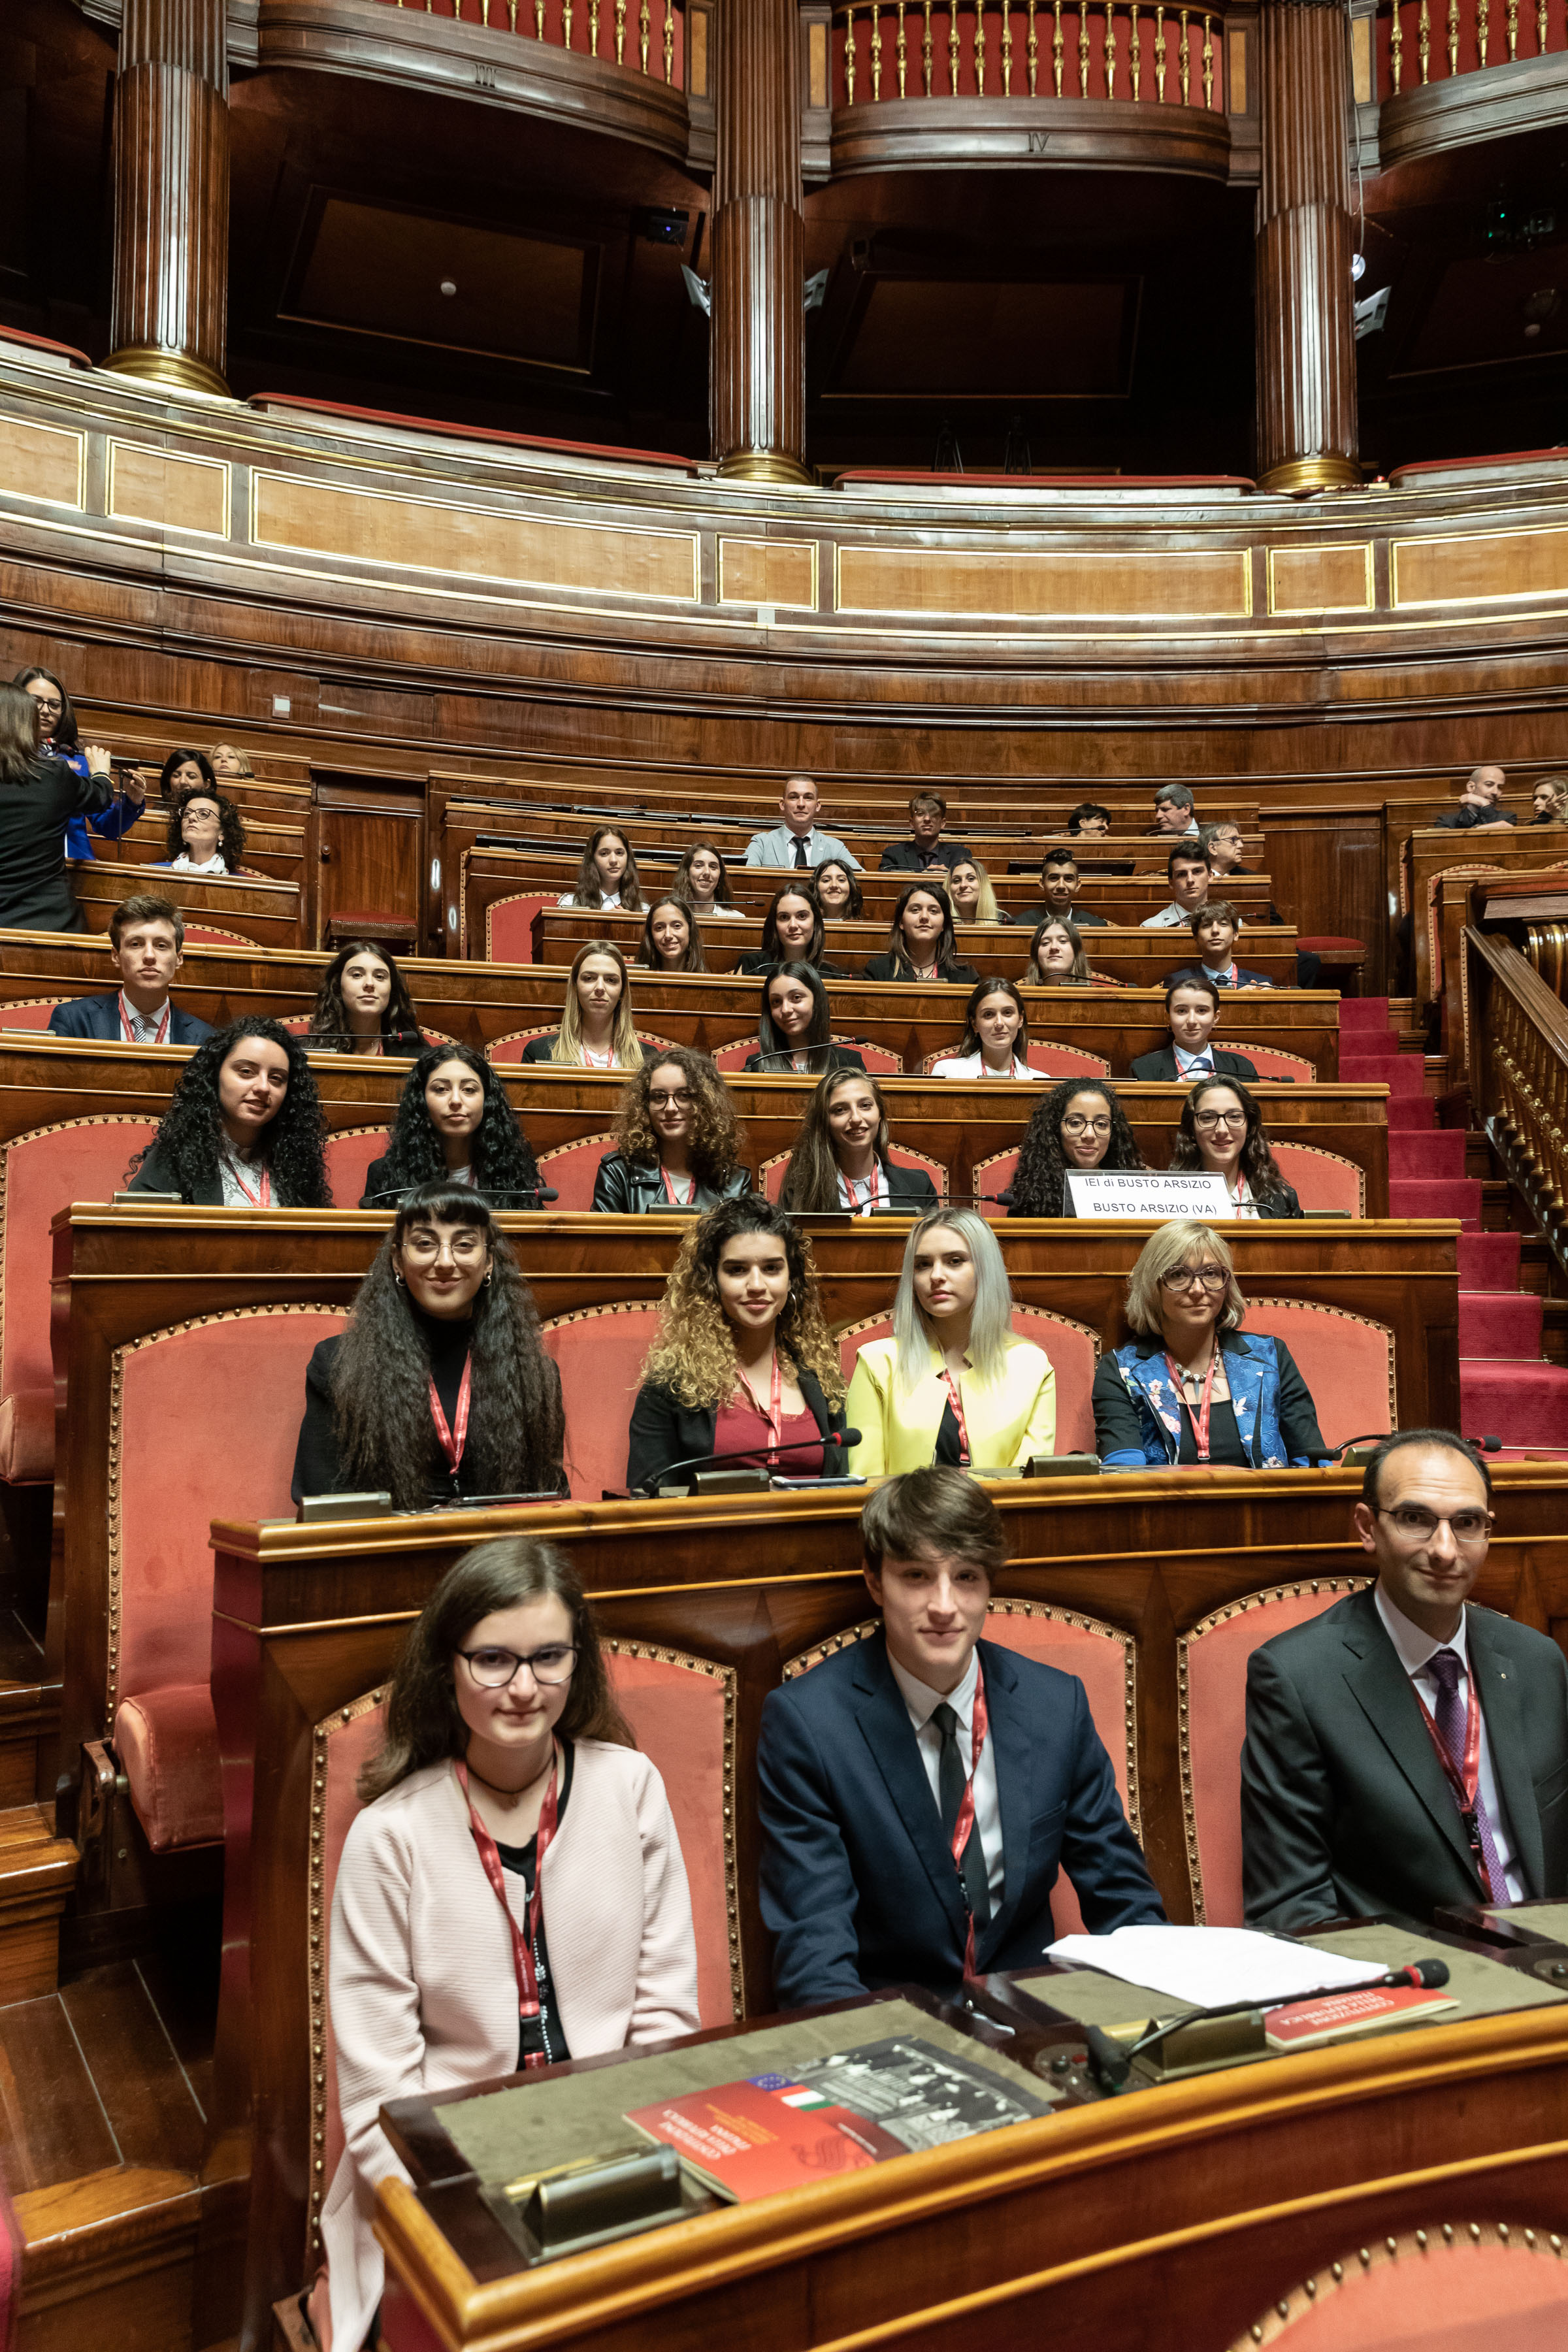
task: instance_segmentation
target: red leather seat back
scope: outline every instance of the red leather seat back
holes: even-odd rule
[[[259,944],[245,935],[203,924],[186,921],[184,928],[184,939],[187,943],[237,945],[254,950]]]
[[[1386,1434],[1397,1428],[1394,1335],[1390,1328],[1337,1307],[1298,1300],[1248,1298],[1244,1330],[1281,1339],[1289,1349],[1317,1405],[1320,1429],[1331,1451],[1364,1433]]]
[[[1231,1603],[1196,1623],[1177,1643],[1178,1687],[1184,1728],[1182,1746],[1183,1794],[1194,1826],[1196,1856],[1188,1855],[1194,1917],[1199,1924],[1233,1927],[1243,1925],[1239,1762],[1246,1732],[1246,1682],[1248,1659],[1255,1649],[1279,1633],[1313,1618],[1369,1580],[1347,1577],[1268,1590]]]
[[[902,1071],[902,1059],[889,1049],[850,1037],[834,1034],[831,1043],[858,1052],[868,1074],[877,1075],[900,1075]],[[742,1070],[747,1057],[762,1051],[760,1035],[753,1035],[721,1045],[711,1055],[715,1066],[722,1071],[738,1072]]]
[[[525,1046],[542,1035],[553,1034],[559,1024],[547,1024],[542,1026],[526,1029],[492,1040],[485,1048],[487,1058],[494,1065],[508,1065],[521,1063]]]
[[[15,1001],[0,1008],[0,1030],[12,1030],[37,1033],[47,1031],[52,1012],[59,1004],[73,1000],[57,997],[46,999]]]
[[[118,1114],[102,1114],[66,1121],[21,1134],[0,1152],[0,1475],[13,1483],[47,1483],[54,1475],[54,1375],[50,1344],[51,1271],[50,1222],[57,1212],[75,1200],[106,1201],[125,1183],[128,1163],[157,1133],[157,1121]]]
[[[492,901],[485,909],[483,960],[500,963],[527,964],[534,962],[532,929],[536,914],[555,905],[558,893],[525,893]]]
[[[1057,1425],[1056,1454],[1095,1452],[1091,1391],[1100,1352],[1100,1336],[1092,1328],[1048,1310],[1016,1304],[1011,1323],[1016,1335],[1043,1348],[1056,1374]],[[862,1344],[891,1337],[892,1318],[889,1313],[849,1325],[838,1332],[841,1371],[847,1385]]]
[[[1020,1151],[1013,1150],[992,1155],[973,1163],[972,1169],[972,1188],[976,1194],[982,1213],[994,1222],[1005,1220],[1006,1209],[997,1202],[997,1194],[1010,1187],[1017,1170]]]
[[[537,1156],[542,1182],[560,1192],[559,1202],[548,1205],[565,1211],[586,1212],[592,1209],[595,1183],[600,1160],[615,1149],[614,1137],[606,1133],[546,1150]]]
[[[1303,1211],[1309,1214],[1331,1212],[1360,1218],[1365,1215],[1365,1173],[1356,1163],[1339,1154],[1299,1143],[1282,1143],[1271,1137],[1269,1145],[1283,1179],[1296,1190]]]
[[[1396,2238],[1366,2231],[1367,2244],[1341,2241],[1338,2258],[1302,2281],[1299,2268],[1280,2273],[1278,2289],[1258,2322],[1234,2340],[1229,2352],[1247,2352],[1266,2342],[1286,2352],[1483,2352],[1505,2343],[1509,2352],[1557,2352],[1568,2339],[1568,2263],[1555,2257],[1556,2238],[1539,2237],[1522,2222],[1452,2225],[1447,2202],[1425,2216],[1425,2229],[1411,2228]]]
[[[606,1488],[625,1490],[630,1420],[638,1388],[641,1366],[658,1329],[658,1305],[649,1302],[609,1305],[563,1315],[542,1324],[542,1345],[560,1370],[566,1432],[566,1470],[573,1500],[598,1502]]]
[[[1057,1078],[1082,1074],[1091,1076],[1109,1076],[1110,1066],[1107,1059],[1057,1041],[1031,1037],[1026,1047],[1026,1057],[1030,1066]]]
[[[328,1137],[325,1148],[325,1161],[334,1205],[342,1209],[356,1207],[364,1192],[371,1162],[385,1155],[390,1139],[387,1127],[338,1129]],[[384,1204],[390,1211],[395,1203]]]
[[[1318,1074],[1315,1065],[1302,1057],[1266,1046],[1228,1037],[1215,1041],[1225,1049],[1232,1051],[1252,1062],[1260,1077],[1289,1077],[1304,1082],[1315,1082]]]

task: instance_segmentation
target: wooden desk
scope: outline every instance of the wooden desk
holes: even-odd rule
[[[561,1545],[584,1580],[606,1637],[666,1646],[734,1671],[735,1862],[745,2011],[769,2008],[766,1948],[756,1909],[755,1732],[763,1702],[790,1658],[871,1614],[860,1570],[858,1491],[842,1490],[674,1504],[568,1505],[516,1513],[466,1512],[315,1527],[216,1525],[213,1675],[226,1787],[225,1969],[209,2177],[252,2175],[247,2305],[258,2329],[272,2301],[299,2286],[306,2271],[310,2122],[310,1865],[317,1727],[386,1679],[406,1627],[453,1559],[486,1537],[531,1528]],[[1359,1472],[1235,1473],[1214,1469],[996,1485],[989,1488],[1006,1523],[1013,1557],[994,1597],[1055,1603],[1118,1628],[1134,1643],[1137,1684],[1135,1774],[1140,1835],[1172,1917],[1192,1917],[1180,1762],[1176,1639],[1215,1608],[1271,1585],[1358,1571],[1364,1557],[1349,1535]],[[1478,1597],[1545,1630],[1568,1618],[1567,1465],[1500,1463],[1496,1471],[1498,1527]],[[1200,2186],[1226,2144],[1223,2131],[1186,2169]],[[1353,2079],[1365,2050],[1311,2058]],[[1312,2142],[1349,2161],[1342,2122]],[[1520,2145],[1547,2137],[1530,2111]],[[1115,2184],[1110,2209],[1125,2209],[1130,2185]]]
[[[177,905],[187,923],[199,923],[231,931],[260,947],[293,948],[302,944],[301,895],[297,883],[258,876],[240,878],[203,877],[139,866],[131,879],[122,865],[96,859],[73,863],[68,869],[89,930],[106,932],[116,907],[134,889],[153,889]]]
[[[1404,845],[1400,862],[1401,911],[1412,915],[1414,994],[1417,1006],[1432,1002],[1440,993],[1440,979],[1433,965],[1432,878],[1451,869],[1467,868],[1473,875],[1494,869],[1509,875],[1526,874],[1568,863],[1568,827],[1539,827],[1521,823],[1511,830],[1486,832],[1420,829],[1411,832]]]

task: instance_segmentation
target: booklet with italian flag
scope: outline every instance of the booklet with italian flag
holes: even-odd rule
[[[653,2140],[672,2146],[690,2170],[722,2197],[740,2202],[874,2165],[900,2155],[957,2140],[1053,2112],[1050,2105],[998,2073],[911,2037],[883,2040],[828,2056],[790,2074],[767,2073],[628,2112],[626,2119]]]
[[[1296,2050],[1397,2026],[1417,2024],[1459,2005],[1455,1998],[1441,1991],[1415,1986],[1348,1991],[1268,2010],[1264,2017],[1268,2047],[1279,2051]]]

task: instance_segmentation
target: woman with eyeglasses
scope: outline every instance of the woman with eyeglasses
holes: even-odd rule
[[[1171,1162],[1173,1171],[1213,1172],[1223,1176],[1237,1218],[1300,1218],[1303,1213],[1297,1193],[1280,1173],[1270,1149],[1257,1100],[1238,1080],[1209,1080],[1194,1087],[1184,1104]]]
[[[1241,1331],[1247,1307],[1226,1241],[1198,1219],[1177,1219],[1163,1224],[1143,1248],[1127,1281],[1126,1315],[1135,1340],[1101,1358],[1092,1389],[1097,1448],[1106,1470],[1196,1465],[1279,1467],[1319,1465],[1328,1456],[1311,1396],[1283,1340]]]
[[[13,683],[29,695],[37,705],[40,757],[58,761],[84,781],[100,772],[114,778],[106,747],[80,744],[79,724],[69,695],[57,676],[35,666],[20,669]],[[146,785],[135,769],[122,766],[113,799],[107,807],[70,815],[65,824],[64,856],[68,860],[90,860],[96,856],[91,845],[92,833],[110,841],[121,838],[139,819],[146,803]]]
[[[824,953],[824,917],[812,885],[792,882],[778,891],[764,919],[759,950],[742,954],[735,969],[748,977],[770,973],[788,963],[807,963],[826,977],[849,978],[847,969],[826,959]]]
[[[1145,1164],[1113,1087],[1107,1081],[1070,1077],[1058,1082],[1035,1109],[1019,1154],[1017,1170],[1005,1194],[1008,1218],[1056,1218],[1077,1214],[1066,1180],[1070,1171],[1142,1170]]]
[[[404,2170],[378,2121],[383,2105],[696,2032],[700,2024],[696,1943],[687,1874],[664,1783],[622,1716],[584,1588],[562,1552],[531,1537],[481,1544],[457,1562],[437,1586],[408,1638],[387,1696],[384,1743],[358,1778],[363,1807],[349,1827],[331,1898],[329,1997],[344,2145],[321,2220],[326,2264],[304,2301],[317,2341],[353,2352],[366,2340],[384,2285],[384,2260],[373,2231],[377,2183]]]
[[[559,1371],[542,1349],[533,1299],[487,1202],[467,1188],[438,1181],[419,1187],[404,1201],[359,1292],[345,1332],[320,1342],[310,1359],[292,1486],[293,1496],[386,1491],[398,1510],[419,1510],[468,1496],[563,1492],[563,1423]]]
[[[1042,1081],[1045,1074],[1031,1067],[1027,1060],[1027,1015],[1022,993],[1015,982],[1000,976],[983,979],[972,992],[965,1012],[965,1030],[955,1054],[932,1062],[931,1075],[936,1078],[969,1080],[989,1078],[1023,1081]]]
[[[923,881],[912,884],[899,897],[890,929],[889,951],[868,961],[864,977],[872,982],[934,981],[974,987],[982,976],[972,967],[958,961],[952,905],[943,887]]]
[[[752,1180],[740,1160],[741,1140],[731,1102],[720,1075],[710,1058],[686,1048],[671,1048],[633,1077],[618,1101],[613,1129],[616,1149],[599,1161],[592,1202],[595,1212],[626,1214],[658,1213],[674,1209],[709,1210],[721,1200],[749,1192]]]
[[[657,898],[647,909],[638,959],[641,967],[659,973],[706,973],[707,968],[700,932],[692,911],[685,902],[672,896]]]

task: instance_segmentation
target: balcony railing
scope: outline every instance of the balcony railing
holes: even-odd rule
[[[384,0],[386,5],[511,33],[681,88],[684,84],[683,12],[677,0]]]
[[[1216,110],[1224,110],[1222,16],[1216,11],[1131,0],[1030,0],[1023,6],[1002,0],[952,0],[944,7],[929,0],[847,0],[835,10],[834,105],[844,108],[901,100],[1109,100]]]
[[[1441,80],[1481,72],[1527,58],[1568,49],[1568,0],[1394,0],[1378,23],[1379,94],[1384,98]]]
[[[1547,1237],[1559,1265],[1568,1271],[1568,1013],[1542,977],[1508,940],[1468,928],[1465,935],[1468,992],[1470,1006],[1468,1072],[1474,1114],[1495,1147]]]

